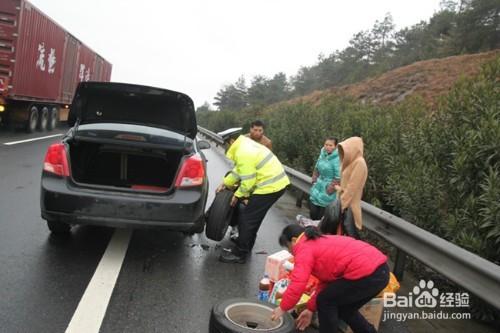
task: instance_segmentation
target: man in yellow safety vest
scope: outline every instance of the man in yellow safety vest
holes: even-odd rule
[[[234,162],[234,168],[224,179],[222,184],[216,189],[221,192],[224,188],[233,189],[238,186],[230,203],[234,207],[239,200],[246,204],[239,218],[239,236],[236,240],[237,247],[231,251],[224,251],[219,258],[220,261],[228,263],[245,263],[247,256],[253,248],[259,228],[267,212],[278,199],[282,196],[290,182],[281,163],[275,155],[266,147],[241,134],[241,128],[233,128],[219,133],[227,148],[226,156]]]

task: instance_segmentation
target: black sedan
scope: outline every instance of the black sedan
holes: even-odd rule
[[[86,82],[79,85],[71,106],[68,122],[72,127],[61,141],[49,147],[44,161],[41,184],[41,214],[52,232],[68,232],[73,224],[86,224],[135,227],[152,226],[187,232],[202,232],[205,224],[204,215],[208,189],[205,158],[199,149],[210,148],[209,142],[196,140],[197,128],[193,103],[187,95],[168,90],[144,86],[116,83]]]

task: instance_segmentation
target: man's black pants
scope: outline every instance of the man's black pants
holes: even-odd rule
[[[244,210],[241,213],[240,219],[238,223],[238,229],[239,235],[237,243],[237,249],[240,255],[247,255],[253,248],[259,228],[267,212],[272,206],[284,193],[285,189],[269,194],[254,194],[249,197],[248,203]]]
[[[362,333],[367,332],[372,333],[376,332],[375,328],[359,313],[359,309],[373,298],[382,290],[386,287],[389,280],[389,268],[387,264],[383,264],[376,269],[371,275],[357,280],[352,280],[340,279],[332,282],[317,295],[317,305],[320,328],[320,333],[328,333],[337,332],[339,319],[341,319],[349,325],[354,333]]]

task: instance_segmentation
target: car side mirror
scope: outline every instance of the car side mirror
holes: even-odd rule
[[[197,142],[198,149],[202,150],[205,149],[209,149],[211,148],[211,144],[207,141],[203,140],[201,140]]]

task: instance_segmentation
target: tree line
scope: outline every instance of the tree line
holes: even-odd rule
[[[253,77],[248,85],[242,76],[236,82],[222,87],[214,97],[215,105],[219,111],[227,110],[238,111],[247,108],[258,108],[295,97],[305,95],[313,91],[353,83],[414,62],[424,60],[468,53],[482,52],[500,47],[500,0],[443,0],[438,11],[428,21],[422,21],[412,26],[396,30],[390,12],[381,20],[375,22],[371,29],[358,32],[351,38],[347,47],[342,50],[337,50],[328,56],[319,55],[316,65],[300,67],[296,74],[290,77],[280,72],[271,77],[260,75]],[[197,111],[210,111],[210,105],[205,102]]]

